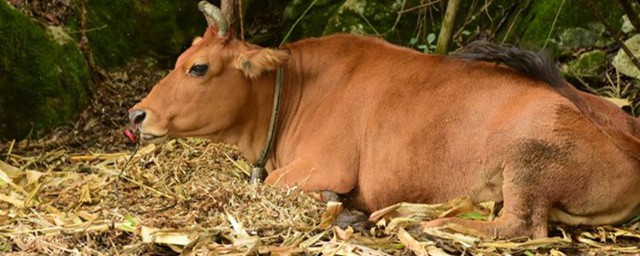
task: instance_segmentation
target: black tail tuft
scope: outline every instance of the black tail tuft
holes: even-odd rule
[[[466,46],[461,52],[452,55],[451,57],[471,60],[475,60],[499,63],[506,65],[534,79],[543,81],[557,88],[561,88],[567,83],[554,62],[548,54],[535,52],[521,49],[510,45],[500,46],[490,42],[484,41],[475,41]]]

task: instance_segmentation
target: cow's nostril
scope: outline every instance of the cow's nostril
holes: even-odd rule
[[[129,118],[132,124],[132,126],[137,128],[137,125],[141,123],[145,118],[146,117],[146,113],[142,110],[137,109],[129,112]]]

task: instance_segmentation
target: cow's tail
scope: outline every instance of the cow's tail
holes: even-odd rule
[[[613,124],[607,119],[600,114],[595,112],[594,109],[589,102],[585,101],[576,88],[566,81],[549,55],[520,49],[512,46],[501,46],[485,41],[478,41],[470,44],[462,51],[453,55],[453,57],[458,58],[491,62],[500,63],[512,68],[534,79],[541,80],[547,83],[557,92],[568,99],[600,130],[618,147],[627,152],[634,158],[640,160],[640,139],[629,132],[621,129]]]

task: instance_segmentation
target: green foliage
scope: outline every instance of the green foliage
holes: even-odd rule
[[[606,52],[601,50],[595,50],[583,54],[573,61],[569,62],[568,66],[568,70],[570,74],[574,76],[587,77],[598,77],[604,70],[606,66],[607,59],[606,58]]]
[[[7,5],[6,1],[0,1],[0,53],[0,105],[0,137],[5,138],[24,137],[33,129],[34,135],[61,123],[71,121],[74,117],[88,102],[88,94],[89,76],[85,60],[73,42],[60,45],[52,41],[42,28],[18,11]]]
[[[296,27],[293,28],[292,33],[292,37],[295,38],[318,37],[323,35],[328,21],[337,10],[343,4],[344,0],[338,1],[318,0],[311,8],[307,14],[308,15],[303,16],[301,20]],[[294,0],[284,9],[284,17],[286,20],[293,21],[297,20],[309,6],[312,1]]]
[[[409,7],[419,5],[421,1],[403,1],[399,0],[387,1],[346,0],[329,19],[323,32],[324,35],[336,33],[348,33],[372,35],[381,37],[391,42],[399,44],[406,45],[414,38],[418,39],[415,45],[421,45],[424,40],[425,33],[418,32],[414,29],[407,29],[415,26],[419,12],[407,12],[399,16],[399,12]],[[403,9],[403,3],[405,4]]]
[[[619,49],[612,62],[612,64],[616,69],[616,70],[625,75],[638,79],[640,79],[640,70],[634,65],[632,61],[626,53],[621,49]],[[640,55],[640,35],[635,35],[630,38],[624,42],[627,47],[636,57]]]
[[[601,31],[594,31],[594,24],[599,22],[582,0],[536,0],[534,1],[527,1],[531,4],[522,17],[516,20],[507,42],[519,42],[519,45],[528,48],[540,48],[544,47],[557,56],[568,51],[560,52],[560,46],[563,42],[557,37],[568,29],[582,28],[596,33],[598,37],[604,36],[601,29],[595,29]],[[606,20],[614,28],[620,29],[622,21],[622,10],[619,4],[608,1],[591,1],[598,10],[604,15]]]
[[[429,33],[426,38],[426,42],[421,44],[420,39],[416,36],[411,38],[407,46],[418,49],[425,53],[432,53],[435,51],[436,47],[436,39],[437,37],[435,33]]]
[[[470,213],[466,213],[456,216],[463,219],[477,220],[481,220],[485,221],[487,220],[487,216],[477,212],[468,212]]]

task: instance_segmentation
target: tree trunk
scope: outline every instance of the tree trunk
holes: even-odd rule
[[[435,52],[438,54],[446,54],[449,45],[453,34],[456,17],[460,6],[461,0],[449,0],[438,38]]]

